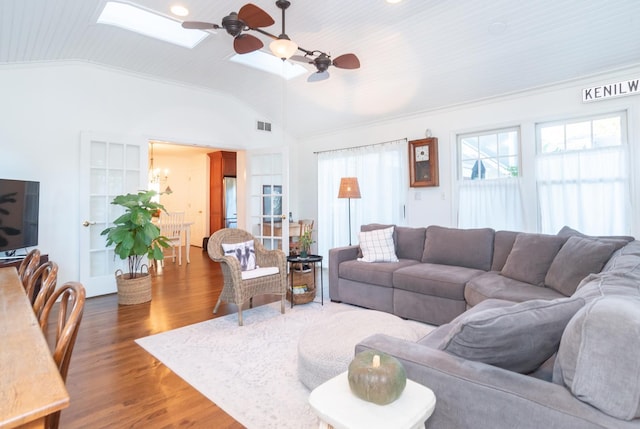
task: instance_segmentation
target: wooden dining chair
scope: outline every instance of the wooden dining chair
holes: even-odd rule
[[[178,262],[180,266],[182,263],[182,234],[184,227],[184,220],[185,212],[172,212],[166,213],[162,212],[159,219],[161,235],[168,238],[172,248],[173,253],[172,254],[173,261],[175,264],[176,256],[176,247],[178,250]],[[189,243],[185,244],[189,246]]]
[[[65,382],[73,349],[82,317],[86,296],[85,288],[78,282],[67,282],[53,292],[45,304],[38,320],[41,328],[51,347],[53,357],[62,378]],[[48,415],[45,419],[45,429],[57,429],[60,417],[60,411]],[[49,330],[49,316],[56,316],[57,324]],[[57,311],[52,311],[58,299]]]
[[[299,225],[299,237],[291,237],[289,245],[290,248],[289,251],[291,255],[295,255],[299,254],[300,250],[300,245],[298,239],[304,232],[308,231],[312,231],[314,226],[314,219],[302,219],[298,221]]]
[[[21,262],[18,268],[18,273],[24,287],[26,288],[28,278],[36,269],[39,266],[41,253],[38,249],[32,249]]]
[[[53,293],[55,289],[57,281],[58,266],[55,262],[49,261],[39,266],[32,275],[28,278],[26,287],[25,288],[27,296],[31,302],[36,316],[38,319],[46,302]]]

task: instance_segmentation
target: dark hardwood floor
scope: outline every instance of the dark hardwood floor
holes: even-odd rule
[[[211,261],[206,253],[197,247],[191,247],[191,264],[183,260],[182,267],[167,258],[164,268],[153,274],[153,300],[149,303],[119,307],[116,294],[88,299],[72,357],[66,385],[71,398],[71,405],[61,413],[61,428],[176,428],[180,427],[203,428],[243,428],[240,424],[176,375],[134,342],[135,339],[236,312],[236,305],[222,305],[217,315],[211,313],[222,287],[222,275],[218,264]],[[265,296],[254,299],[254,306],[277,300],[277,296]],[[216,355],[210,359],[215,364]]]

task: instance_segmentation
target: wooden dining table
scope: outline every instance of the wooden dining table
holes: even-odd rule
[[[70,399],[63,380],[53,359],[51,352],[28,299],[15,267],[0,268],[0,428],[43,428],[45,416],[68,407]]]

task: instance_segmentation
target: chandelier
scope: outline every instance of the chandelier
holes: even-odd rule
[[[160,185],[168,182],[169,174],[169,168],[160,169],[162,168],[155,168],[154,163],[154,142],[150,142],[151,149],[150,154],[150,161],[149,165],[148,178],[149,188],[156,191],[156,192],[160,193]],[[164,193],[168,194],[172,193],[171,187],[167,185]]]

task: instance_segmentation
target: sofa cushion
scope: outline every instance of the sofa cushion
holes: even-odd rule
[[[619,296],[640,297],[640,275],[630,272],[612,271],[591,274],[583,279],[576,291],[572,296],[584,298],[588,302],[601,297],[614,295]]]
[[[456,326],[460,319],[474,313],[488,309],[513,306],[513,302],[496,299],[488,299],[455,318],[450,322],[439,326],[417,341],[416,343],[436,349]]]
[[[590,238],[608,240],[616,241],[620,241],[626,243],[633,241],[635,237],[629,236],[589,236],[567,226],[565,226],[558,232],[557,236],[567,237],[576,236],[584,238]]]
[[[544,281],[547,286],[567,296],[569,296],[573,294],[581,280],[589,274],[600,272],[604,265],[616,249],[615,244],[576,236],[571,236],[562,247],[554,259],[547,273]]]
[[[458,300],[464,300],[464,294],[465,284],[472,278],[484,273],[484,271],[475,269],[445,265],[422,263],[417,264],[402,268],[397,269],[393,274],[393,285],[395,289],[405,290],[415,292],[422,294]]]
[[[400,268],[411,265],[418,264],[418,261],[408,260],[403,260],[393,263],[372,263],[360,262],[356,260],[350,260],[341,262],[338,268],[338,272],[339,278],[358,282],[391,288],[393,285],[393,273]]]
[[[421,260],[424,249],[426,233],[426,228],[416,228],[397,226],[395,228],[395,247],[397,256],[401,259],[412,259],[417,261]]]
[[[363,255],[358,261],[367,262],[397,262],[398,259],[395,252],[395,246],[393,238],[394,228],[393,226],[388,228],[364,232],[359,233],[360,248]]]
[[[422,257],[422,262],[457,266],[477,269],[485,271],[490,270],[493,253],[494,230],[489,228],[477,229],[466,229],[446,228],[438,226],[429,226],[426,231],[426,237],[424,253]]]
[[[491,267],[491,271],[501,271],[512,248],[518,233],[514,231],[495,231],[493,259]]]
[[[638,271],[637,267],[640,255],[640,241],[636,240],[629,243],[615,252],[605,265],[602,271],[618,271],[616,270],[627,271],[632,270],[636,273]]]
[[[472,307],[487,299],[493,298],[506,300],[514,302],[521,302],[534,299],[546,299],[550,300],[564,297],[565,296],[550,288],[544,288],[502,276],[500,273],[492,271],[473,278],[469,280],[465,287],[464,296],[468,306]]]
[[[372,224],[367,224],[361,225],[360,230],[362,232],[375,231],[373,230],[386,229],[394,226],[396,225],[390,224],[386,224],[370,223]]]
[[[557,351],[563,331],[571,318],[584,304],[584,300],[577,298],[564,298],[555,300],[532,300],[506,307],[498,307],[463,315],[456,323],[454,327],[437,348],[468,360],[478,361],[520,373],[530,373],[536,369]]]
[[[640,299],[612,296],[594,300],[579,311],[568,324],[562,337],[554,368],[553,381],[566,386],[576,398],[589,404],[607,414],[620,419],[629,420],[640,417],[640,341]]]
[[[505,276],[517,280],[539,286],[543,286],[546,274],[553,260],[567,238],[552,235],[523,233],[519,233],[516,238],[512,249],[501,272]]]

